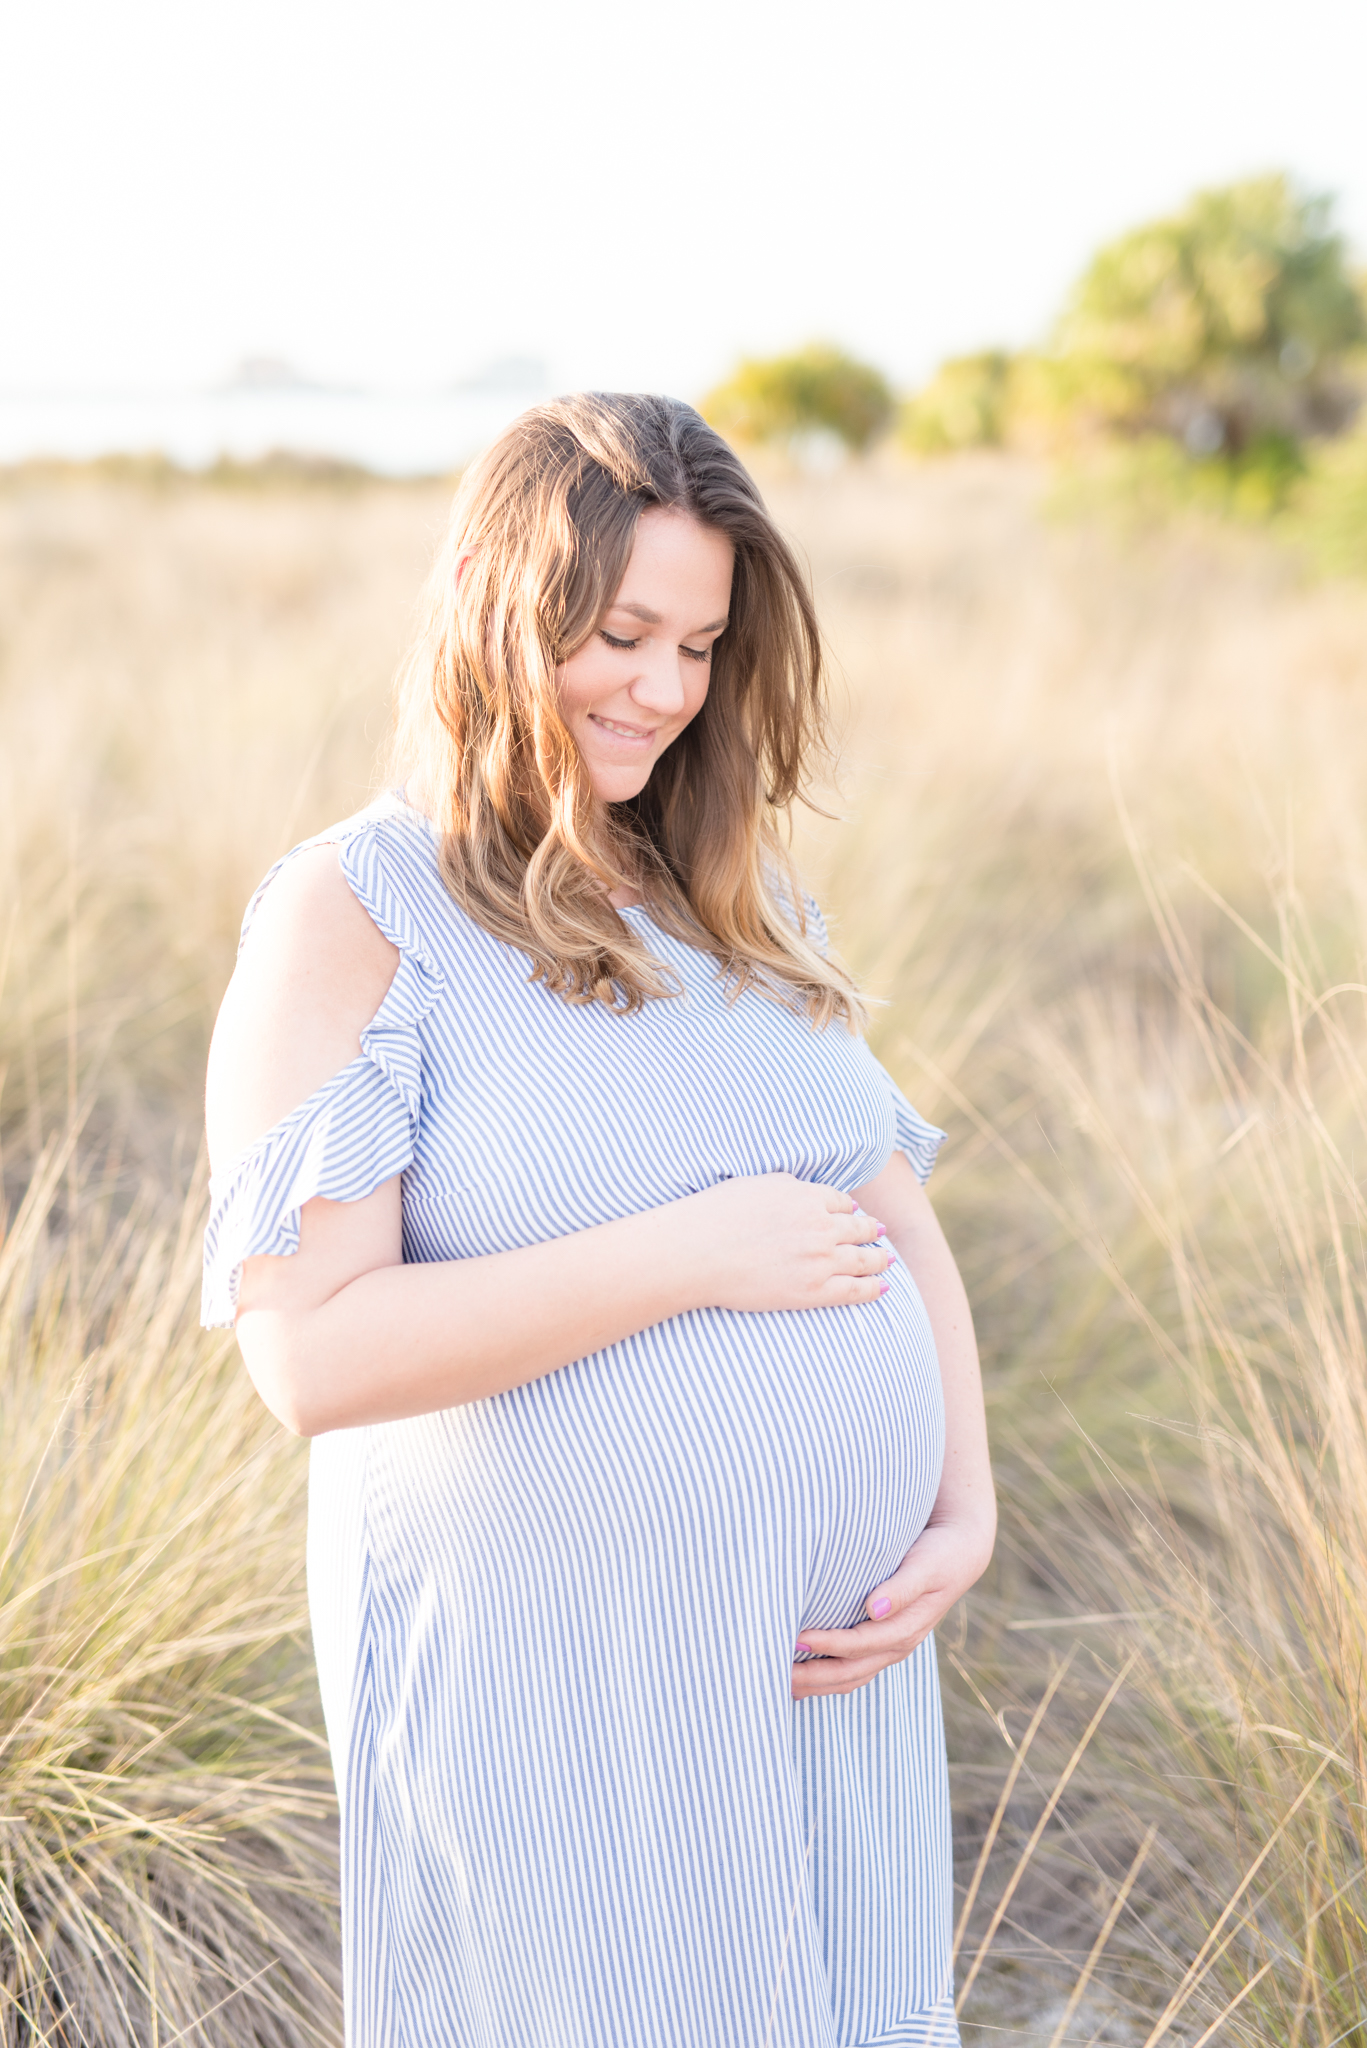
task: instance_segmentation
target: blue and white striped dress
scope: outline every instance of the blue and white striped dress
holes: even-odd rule
[[[323,1436],[312,1445],[308,1570],[314,1637],[343,1814],[343,1902],[348,2042],[355,2048],[944,2048],[957,2041],[950,1990],[951,1825],[933,1641],[853,1695],[792,1702],[789,1673],[800,1628],[852,1625],[926,1522],[940,1479],[945,1424],[934,1344],[916,1285],[899,1263],[878,1303],[781,1314],[693,1310],[514,1391],[445,1412]],[[463,915],[441,883],[431,826],[391,796],[327,833],[355,895],[401,954],[396,977],[353,1062],[216,1176],[206,1245],[205,1322],[230,1324],[242,1259],[296,1250],[301,1205],[313,1196],[357,1200],[400,1173],[406,1261],[473,1257],[559,1236],[682,1197],[730,1176],[784,1171],[851,1190],[873,1178],[899,1145],[924,1179],[942,1136],[914,1112],[861,1041],[838,1024],[821,1032],[756,992],[729,1003],[714,960],[658,930],[643,907],[623,912],[684,987],[631,1016],[566,1003],[529,980],[529,961]]]

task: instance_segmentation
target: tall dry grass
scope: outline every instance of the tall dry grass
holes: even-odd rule
[[[961,1935],[966,2017],[1031,2038],[1324,2043],[1367,2039],[1362,1676],[1367,1651],[1363,1180],[1367,1151],[1367,873],[1360,798],[1367,783],[1367,592],[1302,583],[1294,564],[1252,537],[1202,527],[1118,536],[1040,516],[1044,479],[994,465],[962,465],[947,479],[854,479],[802,507],[853,698],[847,829],[818,835],[846,946],[888,998],[877,1035],[914,1096],[955,1131],[939,1191],[982,1323],[1006,1526],[996,1575],[948,1633],[963,1848],[991,1843]]]
[[[298,1447],[267,1425],[226,1341],[198,1330],[198,1189],[169,1229],[151,1205],[115,1206],[112,1188],[84,1179],[76,1191],[76,1229],[52,1230],[55,1197],[69,1190],[70,1140],[45,1147],[0,1253],[0,1369],[4,1380],[5,1456],[0,1485],[0,2039],[17,2043],[248,2041],[290,2048],[337,2038],[331,1771],[319,1737],[304,1645],[298,1536],[305,1473]]]
[[[1005,1515],[997,1567],[943,1633],[960,1857],[960,1973],[966,2040],[1314,2044],[1367,2040],[1361,1679],[1367,1653],[1362,1188],[1365,972],[1367,599],[1349,586],[1304,586],[1293,563],[1254,536],[1196,528],[1129,535],[1048,518],[1046,480],[1016,464],[967,461],[926,473],[877,467],[768,482],[778,510],[808,551],[846,695],[845,823],[805,826],[801,843],[848,954],[884,999],[875,1029],[881,1053],[954,1138],[936,1182],[981,1322]],[[0,1130],[14,1221],[5,1245],[5,1412],[15,1414],[0,1596],[11,1737],[0,1751],[8,2039],[115,2041],[251,2041],[335,2038],[325,1782],[303,1632],[298,1456],[263,1424],[223,1345],[194,1329],[197,1101],[204,1045],[245,896],[276,851],[364,798],[390,670],[444,502],[432,489],[230,491],[29,477],[0,491],[0,690],[8,964],[0,994]],[[85,1118],[73,1160],[49,1148]]]

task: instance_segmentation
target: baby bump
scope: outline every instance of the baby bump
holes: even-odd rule
[[[663,1523],[683,1517],[712,1523],[709,1539],[730,1554],[729,1570],[772,1574],[785,1611],[797,1602],[797,1620],[816,1626],[841,1626],[861,1616],[868,1590],[899,1563],[929,1516],[940,1481],[944,1440],[943,1398],[933,1336],[916,1284],[900,1261],[889,1271],[890,1291],[874,1304],[760,1315],[709,1309],[661,1326],[649,1365],[623,1359],[621,1379],[610,1369],[602,1375],[603,1426],[610,1431],[629,1410],[638,1447],[636,1463]]]
[[[944,1434],[942,1395],[933,1339],[916,1286],[899,1262],[890,1272],[890,1291],[875,1304],[780,1314],[692,1311],[504,1396],[373,1431],[368,1510],[373,1541],[396,1557],[416,1519],[449,1567],[462,1607],[519,1566],[533,1573],[551,1612],[578,1612],[589,1586],[601,1611],[606,1588],[619,1622],[641,1601],[655,1612],[686,1604],[694,1627],[701,1613],[763,1615],[788,1639],[798,1626],[843,1626],[861,1618],[869,1589],[897,1566],[926,1521],[939,1484]]]
[[[900,1263],[890,1271],[890,1291],[879,1303],[841,1312],[845,1342],[839,1347],[822,1345],[820,1332],[811,1332],[810,1357],[803,1360],[810,1376],[812,1432],[807,1444],[795,1447],[810,1484],[810,1507],[803,1532],[805,1573],[796,1624],[816,1628],[847,1627],[864,1618],[869,1591],[897,1568],[926,1523],[939,1488],[944,1452],[943,1396],[933,1336],[916,1284]],[[803,1330],[800,1348],[810,1350]]]

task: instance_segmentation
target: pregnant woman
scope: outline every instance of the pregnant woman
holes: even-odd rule
[[[857,993],[792,879],[780,829],[822,730],[820,641],[803,577],[742,465],[691,408],[654,397],[586,396],[528,412],[463,479],[421,638],[401,684],[394,792],[286,856],[257,891],[215,1037],[207,1092],[214,1200],[206,1244],[205,1320],[232,1325],[264,1402],[312,1445],[308,1571],[315,1644],[341,1801],[347,2031],[351,2048],[941,2048],[957,2040],[950,1981],[951,1840],[932,1627],[985,1567],[995,1523],[975,1348],[963,1289],[922,1187],[940,1143],[864,1046]]]

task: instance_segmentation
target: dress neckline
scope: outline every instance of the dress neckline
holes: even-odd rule
[[[430,815],[410,802],[403,786],[393,786],[383,794],[406,815],[419,821],[426,829],[430,837],[435,840],[438,835],[438,828]],[[635,913],[643,916],[649,924],[654,922],[648,907],[643,901],[628,905],[612,906],[620,917]]]

